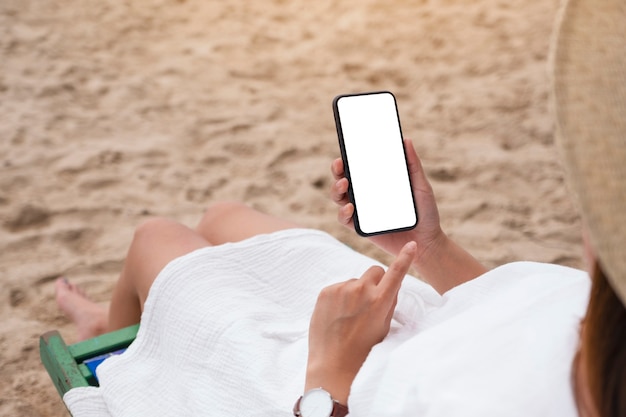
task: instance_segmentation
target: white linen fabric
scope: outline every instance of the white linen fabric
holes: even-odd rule
[[[63,399],[74,416],[290,416],[294,401],[302,394],[307,354],[309,320],[320,289],[330,284],[359,276],[376,261],[359,254],[321,231],[293,229],[196,251],[172,261],[163,269],[150,290],[137,338],[124,354],[106,360],[98,369],[101,386],[71,389]],[[501,266],[440,296],[428,284],[409,276],[404,279],[390,334],[373,349],[353,383],[349,400],[350,416],[553,416],[564,417],[577,415],[570,385],[571,363],[577,347],[579,324],[588,301],[589,280],[583,271],[552,265],[522,262]]]

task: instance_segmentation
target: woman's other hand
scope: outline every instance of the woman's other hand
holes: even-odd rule
[[[327,287],[321,291],[310,323],[309,344],[309,353],[307,369],[306,390],[321,387],[328,391],[339,403],[346,404],[347,399],[352,382],[373,346],[382,341],[388,332],[401,284],[416,254],[417,246],[413,241],[404,246],[395,260],[385,272],[381,267],[375,266],[369,269],[358,279],[353,279]]]

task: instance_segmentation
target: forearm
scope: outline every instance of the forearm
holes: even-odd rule
[[[420,277],[431,285],[441,294],[457,286],[473,279],[487,272],[487,268],[484,266],[468,252],[449,238],[445,233],[441,232],[440,236],[420,254],[414,259],[413,266],[417,271]]]

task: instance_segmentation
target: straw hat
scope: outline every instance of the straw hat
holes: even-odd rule
[[[552,51],[553,101],[557,124],[557,140],[562,150],[570,182],[578,198],[583,217],[587,224],[592,244],[600,263],[612,286],[622,301],[626,306],[626,0],[569,0],[561,9],[560,24],[555,35]]]

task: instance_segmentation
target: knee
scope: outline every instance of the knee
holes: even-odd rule
[[[199,230],[211,230],[212,226],[216,224],[216,222],[223,222],[228,217],[241,212],[251,210],[251,208],[243,203],[232,201],[224,201],[220,202],[214,203],[207,208],[197,228]]]
[[[170,219],[159,217],[155,217],[144,221],[135,229],[133,239],[133,246],[141,245],[145,243],[149,245],[153,244],[166,234],[173,227],[178,226],[178,223]]]

